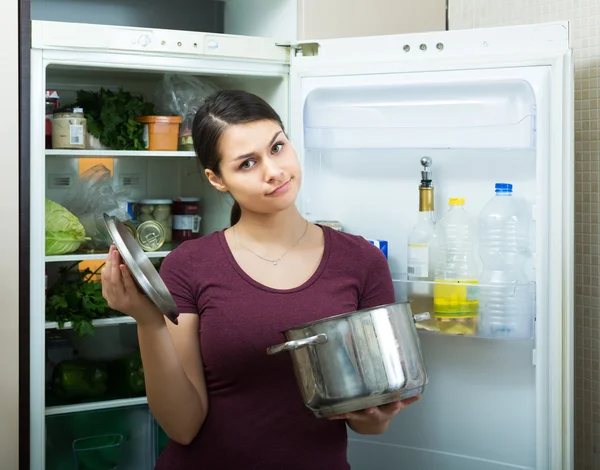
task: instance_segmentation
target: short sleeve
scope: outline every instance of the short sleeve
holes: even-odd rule
[[[160,268],[160,275],[178,307],[179,313],[198,313],[196,289],[190,281],[194,278],[193,274],[192,257],[185,243],[167,255]]]
[[[370,308],[395,302],[395,296],[393,284],[389,267],[387,260],[382,252],[377,248],[370,244],[365,247],[365,260],[364,265],[366,268],[364,272],[365,276],[359,304],[359,309]]]

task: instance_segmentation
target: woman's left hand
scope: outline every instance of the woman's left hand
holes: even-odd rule
[[[406,408],[413,403],[419,400],[422,396],[417,396],[405,400],[391,403],[377,407],[373,407],[363,410],[329,417],[330,420],[338,420],[342,419],[347,421],[351,429],[358,433],[365,434],[378,434],[384,432],[387,428],[391,419],[399,412]]]

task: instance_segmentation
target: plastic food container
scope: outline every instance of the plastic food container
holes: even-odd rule
[[[142,223],[149,221],[156,221],[164,228],[165,235],[164,243],[168,243],[172,241],[172,199],[142,199],[138,205],[138,220]]]
[[[75,459],[75,468],[78,470],[112,470],[117,469],[120,462],[121,447],[123,440],[123,435],[119,434],[105,434],[77,439],[72,442],[72,446]]]
[[[57,149],[86,149],[87,122],[82,108],[59,108],[54,110],[52,122],[52,148]]]
[[[182,121],[182,116],[140,116],[136,120],[144,125],[143,139],[144,139],[145,148],[150,151],[177,151],[178,147],[179,126]]]
[[[180,242],[200,237],[200,222],[201,222],[199,198],[190,197],[186,198],[174,198],[172,209],[173,216],[172,237],[174,241]]]

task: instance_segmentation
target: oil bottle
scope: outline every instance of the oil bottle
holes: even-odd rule
[[[408,238],[407,254],[408,298],[411,303],[411,309],[413,314],[429,312],[432,320],[416,323],[417,327],[429,330],[437,330],[436,324],[433,314],[433,303],[434,299],[433,284],[435,272],[436,254],[434,195],[434,189],[432,177],[432,160],[428,157],[422,157],[420,161],[422,166],[421,175],[421,181],[419,187],[419,209],[417,221]]]

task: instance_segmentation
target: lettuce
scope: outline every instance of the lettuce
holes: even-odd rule
[[[60,205],[46,198],[45,203],[45,255],[60,255],[76,251],[88,238],[86,238],[85,229],[76,216]]]

